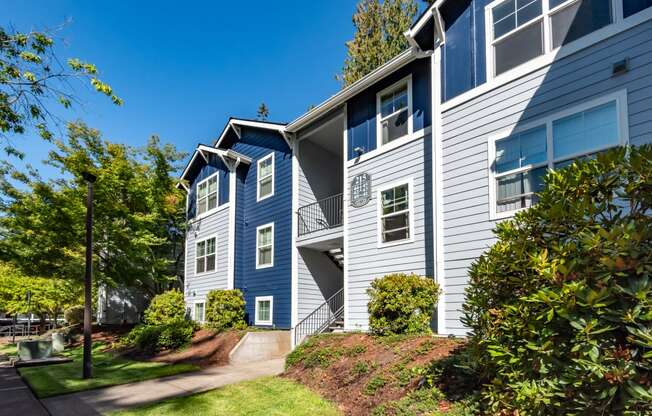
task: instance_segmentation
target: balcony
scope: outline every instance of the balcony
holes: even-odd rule
[[[311,204],[302,207],[297,211],[298,217],[298,236],[303,237],[314,233],[339,227],[342,225],[343,215],[343,194],[340,193],[323,199]]]

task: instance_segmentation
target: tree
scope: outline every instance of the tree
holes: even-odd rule
[[[265,103],[263,102],[262,101],[257,110],[257,118],[262,121],[266,121],[269,115],[269,110]]]
[[[53,102],[58,102],[63,108],[68,108],[77,101],[73,93],[72,81],[88,81],[94,90],[110,98],[114,104],[121,105],[122,101],[113,91],[111,87],[100,80],[96,66],[75,58],[68,59],[64,65],[54,53],[54,41],[51,33],[45,32],[22,33],[8,30],[0,26],[0,139],[4,140],[4,149],[7,153],[22,158],[24,154],[9,143],[8,134],[23,134],[29,128],[35,128],[43,139],[50,141],[53,137],[51,125],[59,121],[49,108]]]
[[[88,171],[98,177],[95,189],[94,265],[98,284],[137,286],[153,294],[165,288],[182,275],[184,216],[183,195],[176,189],[174,176],[184,155],[176,151],[172,145],[161,145],[158,137],[152,137],[143,150],[103,140],[98,131],[78,122],[68,124],[68,140],[55,142],[56,149],[50,153],[47,164],[59,169],[61,178],[42,181],[35,172],[23,174],[6,166],[0,184],[0,258],[12,263],[27,275],[55,278],[78,278],[84,274],[84,221],[86,188],[82,173]],[[9,179],[19,180],[24,186],[16,188]]]
[[[66,309],[82,302],[82,288],[80,282],[69,279],[53,279],[23,275],[7,263],[0,262],[0,310],[12,314],[23,314],[31,312],[37,315],[43,320],[47,315],[54,319]],[[31,294],[30,303],[27,302],[27,291]]]
[[[353,17],[353,23],[355,27],[354,39],[346,43],[348,56],[345,60],[342,74],[337,77],[344,87],[348,86],[396,56],[409,47],[403,33],[408,30],[417,12],[417,6],[414,0],[384,0],[381,4],[379,0],[362,0],[356,7],[356,12]]]

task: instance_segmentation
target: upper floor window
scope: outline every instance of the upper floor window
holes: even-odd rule
[[[378,147],[400,138],[404,137],[412,133],[411,117],[412,113],[412,96],[411,77],[408,77],[380,92],[377,96],[378,139]]]
[[[270,153],[269,155],[259,160],[257,164],[257,201],[273,196],[274,192],[274,153]]]
[[[614,22],[614,3],[621,0],[497,0],[488,6],[488,23],[490,49],[489,56],[493,61],[492,74],[496,76],[591,33]]]
[[[274,259],[274,223],[267,224],[257,227],[256,234],[256,269],[263,268],[272,267]]]
[[[216,268],[216,237],[212,237],[207,239],[196,242],[196,267],[195,272],[198,274],[214,271]]]
[[[216,208],[218,204],[218,172],[197,183],[197,212],[199,216],[210,211]]]
[[[493,160],[491,187],[492,205],[492,218],[501,218],[511,215],[514,211],[529,207],[536,202],[536,193],[543,189],[543,179],[548,169],[562,168],[578,158],[591,157],[603,150],[626,143],[625,116],[626,94],[622,92],[586,104],[553,116],[534,125],[510,134],[491,139],[489,151],[494,151],[489,160]]]
[[[379,221],[380,245],[408,241],[411,239],[411,200],[410,193],[411,181],[379,190],[379,200],[380,206]]]
[[[626,18],[647,8],[652,7],[652,0],[623,0],[623,14],[625,18]]]

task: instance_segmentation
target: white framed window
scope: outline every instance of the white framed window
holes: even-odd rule
[[[197,215],[200,216],[208,213],[218,207],[218,187],[219,173],[217,173],[211,175],[207,178],[197,183],[196,196]]]
[[[195,261],[195,273],[197,275],[210,272],[215,271],[216,267],[216,263],[217,237],[213,236],[196,242]]]
[[[505,132],[489,138],[489,165],[490,215],[491,219],[505,218],[513,215],[516,211],[529,207],[536,202],[536,193],[543,189],[543,179],[547,170],[566,166],[578,158],[593,157],[597,152],[628,143],[627,111],[627,95],[625,90],[587,102],[513,131]]]
[[[268,224],[262,225],[256,228],[256,269],[260,269],[264,268],[273,267],[274,261],[274,223],[270,223]]]
[[[408,136],[413,133],[412,118],[412,78],[409,76],[383,90],[377,94],[377,148],[404,137]]]
[[[495,0],[485,7],[488,77],[492,78],[518,67],[538,57],[554,51],[561,47],[622,19],[622,0]]]
[[[196,302],[194,303],[193,314],[193,320],[201,323],[205,322],[205,302],[201,301],[202,302]]]
[[[378,190],[378,223],[379,245],[381,247],[413,241],[413,182],[411,178],[410,179],[386,186]]]
[[[255,298],[255,325],[273,325],[273,296],[262,296]]]
[[[257,201],[261,201],[274,195],[274,166],[275,158],[273,152],[256,162],[257,164]]]

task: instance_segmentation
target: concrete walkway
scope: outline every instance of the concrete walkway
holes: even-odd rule
[[[58,396],[42,400],[42,402],[52,416],[84,416],[97,415],[139,406],[181,396],[185,396],[260,377],[277,375],[283,372],[285,359],[276,359],[267,361],[210,368],[200,371],[140,382]],[[21,415],[26,415],[31,413],[13,413]]]
[[[25,416],[47,416],[48,414],[43,406],[36,398],[17,372],[15,368],[11,367],[0,367],[0,416],[14,416],[18,415]]]

